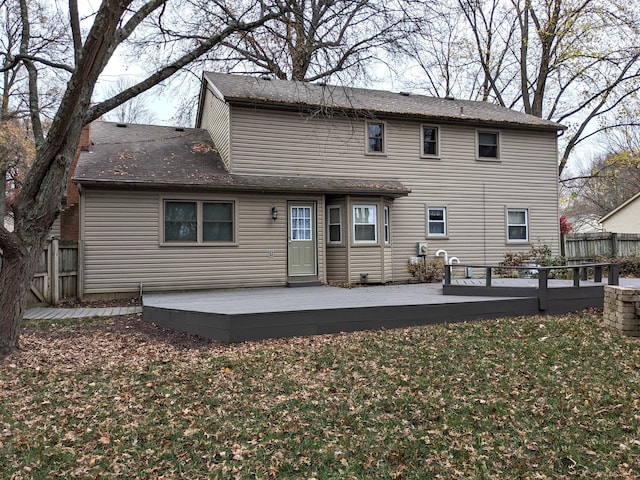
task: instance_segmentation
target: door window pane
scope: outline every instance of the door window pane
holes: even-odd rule
[[[312,240],[311,207],[291,207],[291,240]]]

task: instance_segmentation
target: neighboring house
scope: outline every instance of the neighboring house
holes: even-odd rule
[[[605,231],[615,233],[631,233],[640,234],[640,192],[601,218],[600,223]]]
[[[329,283],[379,283],[408,281],[407,262],[418,254],[417,243],[425,241],[429,258],[442,248],[465,264],[497,264],[508,251],[523,251],[541,242],[559,254],[557,166],[557,135],[562,125],[486,103],[220,74],[204,74],[196,129],[93,122],[90,146],[81,153],[73,179],[79,187],[79,235],[83,243],[82,295],[86,297],[149,291]]]
[[[586,215],[567,216],[567,221],[571,226],[571,233],[591,233],[602,232],[603,228],[599,221],[600,217],[594,214],[584,214]]]

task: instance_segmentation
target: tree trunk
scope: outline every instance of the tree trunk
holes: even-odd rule
[[[31,282],[40,255],[30,254],[25,249],[11,254],[7,252],[1,257],[0,274],[0,359],[12,350],[18,346],[21,324],[24,312],[26,296],[30,289]],[[44,238],[42,244],[38,251],[40,252],[44,246]]]
[[[76,118],[67,124],[66,136],[59,150],[47,155],[48,148],[42,149],[35,161],[49,164],[50,166],[33,196],[25,197],[22,192],[14,208],[15,214],[14,233],[8,233],[4,241],[5,247],[1,257],[2,263],[0,267],[0,359],[17,346],[27,297],[37,264],[53,223],[59,214],[69,169],[80,135],[83,124],[80,119]]]

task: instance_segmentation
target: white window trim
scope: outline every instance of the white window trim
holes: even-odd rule
[[[352,204],[352,239],[353,244],[358,245],[378,245],[378,226],[379,222],[378,215],[378,204]],[[356,208],[375,208],[374,223],[374,240],[356,240],[356,231],[355,212]],[[371,225],[369,224],[362,224],[365,225]]]
[[[440,134],[441,130],[440,126],[436,125],[428,124],[421,124],[420,129],[420,158],[439,159],[440,157],[441,143],[440,138]],[[436,128],[436,153],[432,155],[424,153],[424,128]]]
[[[387,123],[383,121],[375,121],[371,120],[365,122],[365,143],[364,147],[366,155],[381,156],[386,156],[387,146]],[[378,124],[382,125],[382,150],[381,152],[369,150],[369,124]]]
[[[476,129],[475,134],[475,152],[476,160],[480,161],[489,162],[501,162],[501,150],[502,136],[501,131],[492,129]],[[496,157],[481,157],[479,153],[480,146],[479,137],[480,133],[495,134],[496,136],[497,145],[496,148]]]
[[[343,226],[342,205],[327,205],[327,231],[326,236],[328,245],[343,245]],[[333,225],[338,225],[340,233],[340,241],[330,241],[330,227]],[[339,213],[339,224],[331,223],[331,218],[330,211],[333,209],[338,209]]]
[[[505,229],[506,243],[513,244],[526,244],[530,243],[530,221],[529,208],[525,207],[507,207],[505,210]],[[509,226],[511,225],[509,222],[509,212],[516,212],[525,211],[525,217],[526,239],[509,239]],[[519,226],[522,224],[515,224],[512,226]]]
[[[159,245],[163,246],[180,247],[192,247],[205,246],[209,247],[228,246],[237,246],[237,238],[238,234],[237,229],[238,224],[237,217],[237,200],[224,198],[205,198],[201,199],[183,198],[178,196],[169,198],[160,198],[160,217],[159,240]],[[183,241],[165,241],[165,206],[167,202],[173,202],[196,203],[197,238],[195,242]],[[228,203],[232,204],[232,234],[233,238],[232,241],[202,241],[203,231],[203,203]]]
[[[448,210],[447,206],[443,205],[426,205],[425,208],[426,230],[426,238],[440,238],[438,239],[448,238]],[[436,233],[430,233],[429,226],[430,222],[429,217],[429,211],[433,209],[443,210],[444,214],[444,221],[443,219],[444,227],[444,234]]]
[[[389,245],[391,242],[391,236],[390,213],[390,206],[386,205],[383,208],[383,221],[384,237],[384,241],[385,245]]]

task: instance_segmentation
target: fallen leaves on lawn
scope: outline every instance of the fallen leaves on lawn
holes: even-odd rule
[[[267,341],[230,345],[160,329],[132,316],[79,324],[25,327],[20,351],[7,358],[0,368],[0,471],[8,478],[434,478],[613,478],[636,479],[640,466],[640,356],[637,343],[599,328],[597,316],[584,314],[559,317],[505,319],[471,323]]]

